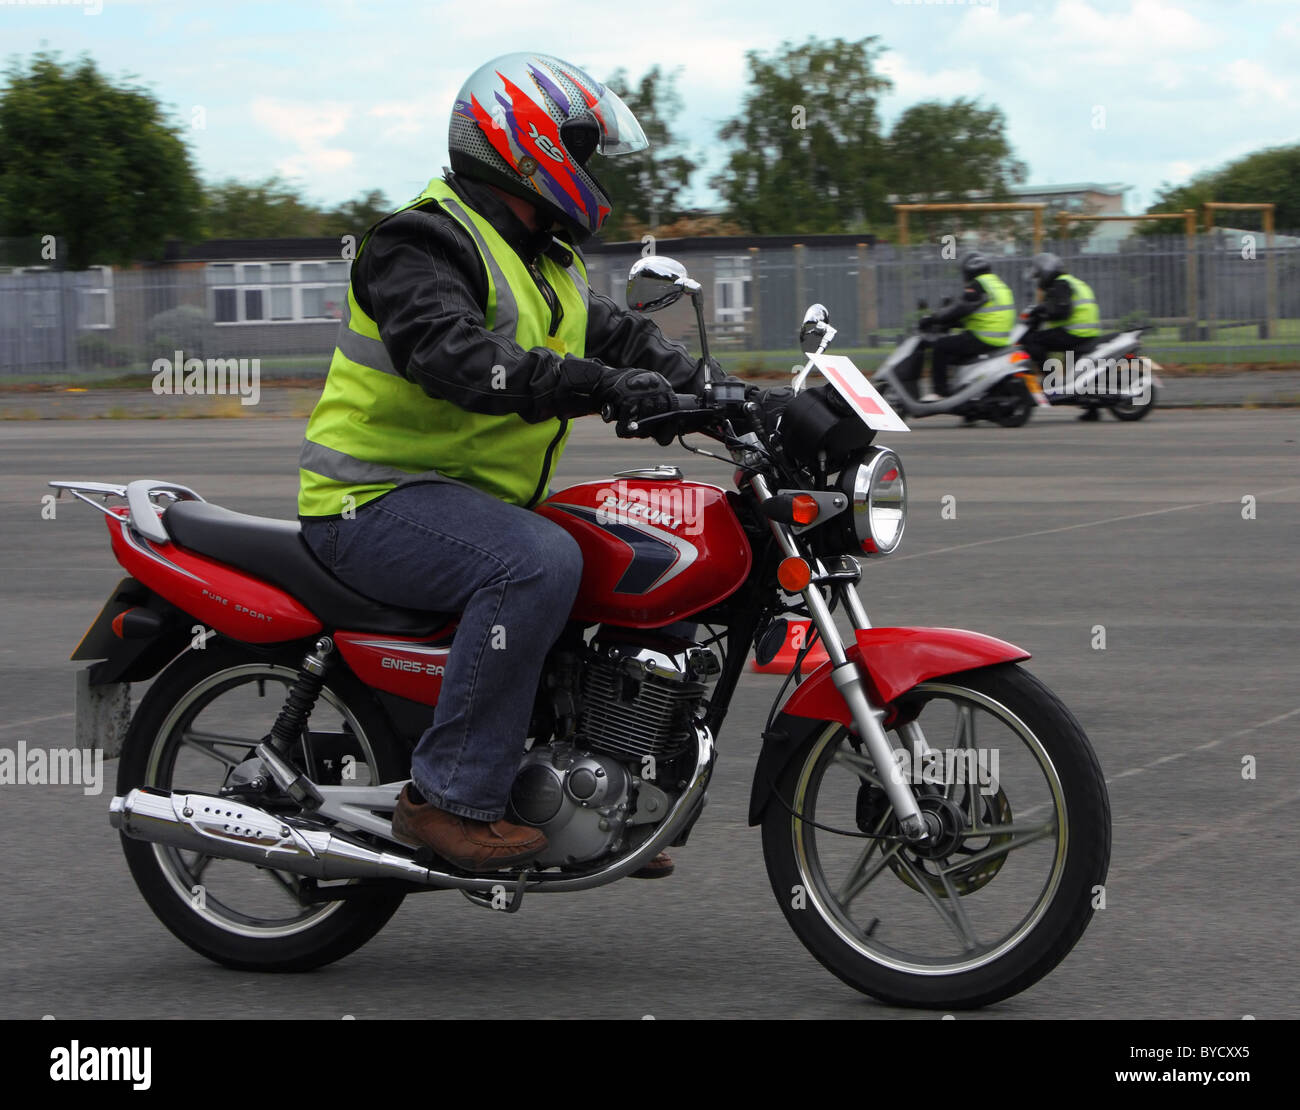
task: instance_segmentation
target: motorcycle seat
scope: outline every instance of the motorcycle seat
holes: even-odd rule
[[[1116,332],[1101,335],[1087,339],[1073,350],[1077,358],[1078,357],[1091,353],[1101,346],[1116,338],[1120,333]]]
[[[179,546],[239,569],[280,588],[308,608],[327,628],[418,637],[433,633],[449,622],[449,614],[395,607],[372,599],[346,586],[317,559],[301,535],[300,523],[238,513],[204,501],[177,501],[166,508],[161,519],[166,530]]]
[[[973,365],[1004,354],[1008,351],[1014,348],[1004,346],[990,348],[986,351],[982,352],[963,362],[965,366]]]

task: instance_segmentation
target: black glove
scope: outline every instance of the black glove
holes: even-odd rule
[[[620,438],[651,437],[664,446],[671,443],[676,434],[675,422],[671,420],[656,420],[643,430],[632,431],[628,425],[648,418],[677,411],[676,395],[671,384],[660,374],[654,371],[633,369],[621,371],[609,371],[598,383],[593,395],[606,421],[617,420],[616,433]]]
[[[918,328],[921,330],[927,330],[934,327],[937,322],[937,318],[933,315],[925,315],[918,322]]]
[[[1031,325],[1039,323],[1046,316],[1046,306],[1040,303],[1032,306],[1028,311],[1026,315],[1026,322]]]

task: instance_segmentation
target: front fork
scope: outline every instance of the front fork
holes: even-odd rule
[[[910,786],[903,777],[893,754],[893,750],[883,725],[884,711],[871,706],[860,670],[849,658],[842,638],[834,622],[831,610],[821,592],[815,578],[800,594],[830,658],[832,680],[846,702],[858,732],[882,778],[884,788],[897,816],[902,834],[910,843],[927,839],[927,827]],[[833,585],[843,601],[856,628],[865,629],[871,626],[864,606],[851,581]],[[804,558],[788,526],[776,521],[769,521],[772,532],[783,554],[790,558]],[[750,482],[761,501],[772,496],[762,475],[753,475]],[[915,747],[926,745],[919,729],[905,725],[904,738]],[[824,574],[820,563],[814,561],[814,570]]]

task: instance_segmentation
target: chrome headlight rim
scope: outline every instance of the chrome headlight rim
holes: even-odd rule
[[[906,476],[900,457],[890,448],[883,446],[871,446],[859,464],[846,472],[842,487],[849,497],[856,556],[870,558],[886,557],[896,551],[904,535],[907,516]],[[889,477],[891,470],[897,472]]]

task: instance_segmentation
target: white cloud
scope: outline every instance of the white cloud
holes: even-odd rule
[[[276,163],[276,169],[287,176],[312,177],[335,174],[352,165],[355,157],[352,151],[336,147],[326,147],[324,140],[337,136],[343,131],[352,115],[352,107],[335,102],[297,101],[260,97],[251,102],[250,110],[253,121],[273,136],[287,143],[296,144],[298,149],[282,156]]]
[[[1223,81],[1237,93],[1236,101],[1241,107],[1258,108],[1276,108],[1289,113],[1296,99],[1297,83],[1294,78],[1274,73],[1264,63],[1239,57],[1223,68]]]

